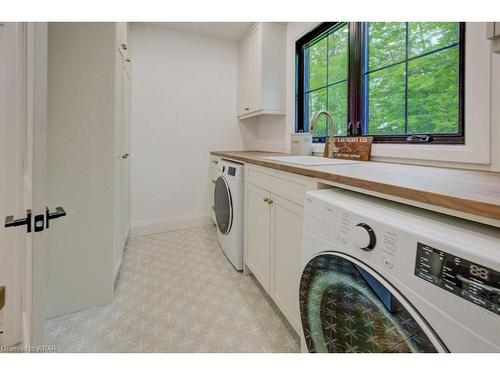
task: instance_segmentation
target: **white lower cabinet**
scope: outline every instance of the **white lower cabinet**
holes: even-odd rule
[[[305,191],[316,190],[316,185],[310,178],[294,176],[287,173],[250,165],[245,170],[245,263],[247,267],[270,296],[297,333],[301,332],[300,316],[298,299],[300,276],[300,268],[303,222],[303,203],[305,199]]]
[[[245,212],[246,234],[245,238],[246,248],[246,264],[267,293],[270,293],[270,287],[271,233],[271,205],[267,202],[270,198],[270,193],[249,183],[245,183],[245,197],[246,205]]]
[[[300,332],[300,318],[298,298],[300,278],[300,264],[302,239],[303,207],[277,196],[271,194],[272,205],[272,241],[271,260],[273,279],[270,295],[276,304],[297,332]]]

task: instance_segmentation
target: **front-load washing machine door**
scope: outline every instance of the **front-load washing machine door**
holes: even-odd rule
[[[301,278],[299,296],[301,317],[305,342],[309,352],[437,352],[446,350],[439,340],[419,315],[403,297],[374,271],[362,263],[343,254],[332,252],[320,254],[309,261],[304,270]]]
[[[214,194],[214,206],[217,226],[219,231],[226,236],[230,232],[232,224],[233,214],[233,208],[231,194],[229,186],[226,179],[223,176],[219,176],[216,181],[215,185]]]

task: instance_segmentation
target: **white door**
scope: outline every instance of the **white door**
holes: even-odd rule
[[[0,323],[1,327],[0,344],[8,346],[17,344],[34,345],[42,343],[44,318],[42,288],[44,281],[43,275],[44,243],[45,231],[36,232],[37,227],[34,220],[26,220],[28,224],[5,227],[6,223],[13,224],[12,220],[27,218],[27,210],[31,210],[33,216],[45,214],[46,112],[47,42],[47,27],[45,23],[6,23],[0,25],[0,116],[0,219],[7,221],[0,227],[0,286],[5,287],[5,304],[0,313]],[[12,214],[13,218],[3,219]]]
[[[246,230],[245,237],[246,242],[245,253],[245,263],[249,268],[266,292],[270,292],[270,272],[271,216],[271,205],[269,204],[270,194],[266,191],[246,182],[245,187],[246,200],[245,221]]]
[[[121,139],[122,145],[121,182],[121,202],[122,210],[121,225],[122,231],[121,235],[122,245],[122,251],[127,239],[130,226],[130,153],[130,125],[131,127],[130,118],[131,87],[130,62],[124,60],[122,64],[122,104],[122,120]]]

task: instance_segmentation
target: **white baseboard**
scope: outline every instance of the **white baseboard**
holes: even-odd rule
[[[202,213],[200,214],[172,217],[141,221],[133,222],[130,229],[130,237],[134,237],[178,230],[211,224],[212,220],[208,213]]]

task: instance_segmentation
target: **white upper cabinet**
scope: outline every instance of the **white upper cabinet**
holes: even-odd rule
[[[492,52],[494,52],[500,54],[500,22],[488,22],[487,25],[487,37],[492,40],[493,40],[492,47]]]
[[[256,23],[239,43],[238,54],[238,118],[242,119],[265,114],[285,114],[285,91],[286,81],[285,77],[286,59],[286,25],[279,23]]]

